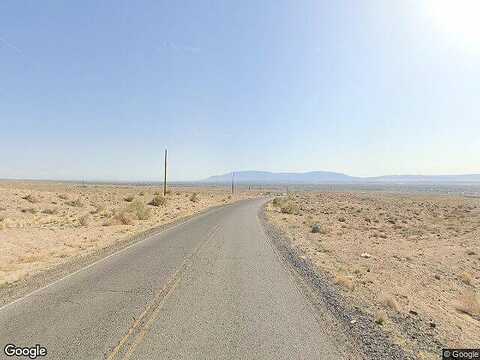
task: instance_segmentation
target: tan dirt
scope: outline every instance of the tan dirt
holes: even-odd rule
[[[288,199],[280,198],[267,205],[267,218],[290,239],[292,244],[308,256],[319,270],[326,273],[351,302],[371,314],[395,342],[424,359],[438,359],[438,352],[427,351],[419,352],[419,340],[408,335],[402,325],[402,319],[414,318],[422,320],[421,328],[425,337],[445,347],[476,348],[480,342],[479,288],[480,284],[480,199],[433,195],[376,193],[335,193],[303,192],[290,195]],[[311,229],[316,223],[315,234]]]
[[[134,186],[88,185],[42,182],[1,181],[0,186],[0,287],[8,285],[54,267],[79,256],[85,256],[99,249],[104,248],[135,234],[200,212],[208,208],[259,195],[252,191],[241,191],[232,197],[227,189],[215,188],[170,188],[164,205],[157,206],[147,205],[155,196],[162,194],[162,187]]]

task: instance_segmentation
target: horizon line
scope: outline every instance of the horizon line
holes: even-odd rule
[[[254,172],[259,172],[275,174],[305,174],[317,172],[332,173],[343,175],[354,178],[361,179],[369,179],[383,177],[408,177],[412,176],[425,177],[435,177],[472,176],[480,176],[480,172],[476,173],[440,173],[436,174],[414,173],[402,173],[368,176],[361,176],[351,175],[339,171],[323,170],[293,171],[279,171],[257,170],[237,170],[219,174],[211,175],[205,178],[195,180],[191,179],[187,180],[171,180],[166,183],[200,183],[213,177],[216,177],[228,175],[235,173]],[[118,184],[127,183],[164,183],[163,177],[158,179],[134,179],[92,178],[85,178],[81,179],[75,178],[55,178],[15,177],[0,177],[0,181],[37,181],[56,182],[87,183],[120,183]]]

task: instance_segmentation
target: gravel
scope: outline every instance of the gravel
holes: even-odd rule
[[[342,327],[343,332],[347,334],[352,345],[356,352],[360,353],[362,358],[370,360],[399,359],[416,359],[413,355],[407,353],[398,345],[393,343],[389,337],[382,330],[371,315],[365,313],[359,308],[352,306],[323,274],[315,269],[314,264],[298,249],[292,247],[290,241],[280,231],[267,221],[264,207],[259,216],[270,239],[273,245],[285,262],[303,281],[303,285],[308,289],[306,294],[319,313],[326,312],[334,319],[337,326]]]

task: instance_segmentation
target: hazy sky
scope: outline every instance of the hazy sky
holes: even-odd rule
[[[280,171],[332,170],[359,176],[406,173],[413,174],[480,173],[480,25],[477,21],[480,1],[405,0],[391,1],[257,1],[37,1],[1,0],[0,9],[0,177],[135,180],[161,179],[164,147],[169,148],[172,180],[200,179],[216,173],[251,169]]]

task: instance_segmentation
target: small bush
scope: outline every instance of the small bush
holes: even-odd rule
[[[39,201],[36,197],[31,194],[29,194],[21,198],[31,203],[38,203]]]
[[[166,205],[167,199],[163,197],[158,195],[157,196],[153,196],[155,197],[147,204],[150,205],[155,206],[157,207]]]
[[[279,197],[275,197],[272,202],[272,205],[275,207],[280,207],[284,204],[285,200],[284,199]]]
[[[70,201],[67,201],[65,204],[69,206],[76,207],[83,207],[83,203],[81,202],[79,198],[78,199]]]
[[[339,216],[338,221],[344,223],[342,222],[346,222],[346,219],[344,217],[340,217]]]
[[[194,202],[195,203],[199,201],[200,200],[197,193],[193,193],[190,197],[190,201]]]
[[[68,199],[68,195],[64,194],[62,194],[58,195],[59,198],[63,200],[67,200]]]
[[[132,202],[134,200],[134,196],[132,195],[130,195],[126,197],[125,196],[124,201],[128,202]]]
[[[322,226],[321,228],[320,224],[314,224],[313,226],[312,224],[311,231],[313,233],[321,233],[322,231]]]
[[[58,209],[54,208],[50,209],[44,209],[42,212],[43,214],[54,215],[58,213]]]
[[[36,214],[38,211],[36,209],[32,208],[25,208],[20,210],[22,211],[20,212],[25,213]]]
[[[149,219],[151,215],[151,211],[150,209],[146,207],[144,203],[138,200],[132,203],[128,206],[127,210],[135,215],[138,220],[145,220]]]
[[[90,222],[90,216],[87,214],[84,215],[79,218],[80,225],[83,226],[88,226]]]
[[[285,214],[294,214],[298,213],[298,209],[296,205],[294,203],[290,202],[289,202],[285,204],[281,207],[281,212]]]
[[[6,222],[6,218],[4,217],[2,217],[0,221],[0,230],[2,230],[6,228],[7,226]]]

